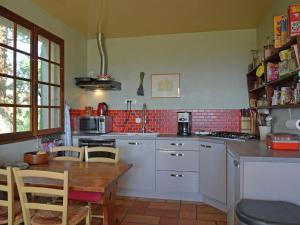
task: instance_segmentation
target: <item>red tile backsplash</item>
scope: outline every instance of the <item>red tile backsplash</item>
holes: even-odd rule
[[[194,110],[147,110],[146,115],[147,119],[146,130],[148,132],[171,133],[177,133],[177,112],[183,111],[187,111],[192,112],[192,132],[203,130],[214,131],[223,131],[240,132],[240,124],[241,117],[240,110],[236,109],[201,109],[197,110],[193,109]],[[142,110],[134,110],[130,111],[124,110],[109,110],[108,114],[113,117],[113,132],[140,132],[142,127],[142,123],[138,124],[135,122],[135,118],[142,117]],[[76,129],[75,126],[75,116],[85,115],[85,109],[70,109],[72,130]],[[93,113],[95,115],[98,113],[94,110]]]

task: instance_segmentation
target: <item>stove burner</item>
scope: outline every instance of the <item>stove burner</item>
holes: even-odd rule
[[[254,139],[257,137],[255,136],[250,134],[244,133],[233,132],[229,132],[215,131],[217,132],[213,132],[208,136],[217,137],[231,139],[241,139],[243,140]]]

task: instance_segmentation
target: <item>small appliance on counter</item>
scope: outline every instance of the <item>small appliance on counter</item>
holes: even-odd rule
[[[108,105],[104,102],[102,102],[98,104],[98,106],[97,110],[98,116],[100,116],[107,115],[108,107]]]
[[[268,134],[266,138],[266,143],[268,148],[274,150],[282,150],[295,151],[299,151],[299,137],[298,135],[283,133],[274,133],[272,134]]]
[[[77,118],[77,126],[76,126],[78,129],[76,133],[87,134],[103,134],[108,133],[112,131],[112,117],[110,116],[102,115],[100,116],[81,116]]]
[[[191,112],[179,112],[177,113],[178,119],[178,130],[177,135],[183,136],[187,136],[191,135]]]

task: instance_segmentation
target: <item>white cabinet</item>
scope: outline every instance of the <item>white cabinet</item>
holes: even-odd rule
[[[226,148],[224,144],[205,142],[200,141],[200,153],[199,151],[200,156],[200,191],[204,196],[217,201],[221,203],[226,204]]]
[[[163,192],[195,193],[199,192],[199,147],[199,141],[190,140],[192,141],[179,139],[174,138],[169,140],[157,140],[156,161],[156,192],[164,191]]]
[[[227,221],[228,225],[234,225],[235,223],[235,207],[237,203],[240,199],[240,163],[238,159],[229,153],[227,153]]]
[[[121,177],[119,183],[119,187],[122,188],[137,190],[146,190],[148,191],[155,190],[155,140],[126,140],[116,139],[116,146],[120,148],[120,161],[125,163],[132,164],[132,168]]]

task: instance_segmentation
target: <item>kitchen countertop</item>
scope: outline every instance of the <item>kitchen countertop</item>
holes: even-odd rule
[[[127,133],[117,133],[113,132],[108,134],[98,135],[93,134],[91,135],[73,134],[73,136],[78,136],[87,138],[91,138],[91,137],[99,139],[114,138],[120,139],[135,140],[164,140],[169,139],[188,140],[203,141],[216,143],[223,144],[227,144],[227,151],[233,155],[237,158],[241,160],[254,161],[270,161],[291,162],[295,162],[300,163],[300,151],[279,151],[269,150],[266,145],[265,142],[257,140],[248,140],[244,141],[232,140],[214,137],[193,135],[189,136],[178,136],[175,134],[168,134],[148,135],[136,134],[127,135]]]
[[[270,161],[293,162],[300,162],[300,151],[285,151],[269,150],[266,145],[267,144],[263,141],[255,140],[250,140],[243,142],[239,142],[228,140],[226,140],[227,150],[231,153],[236,157],[242,160],[246,160],[251,161],[253,160],[258,161]]]

